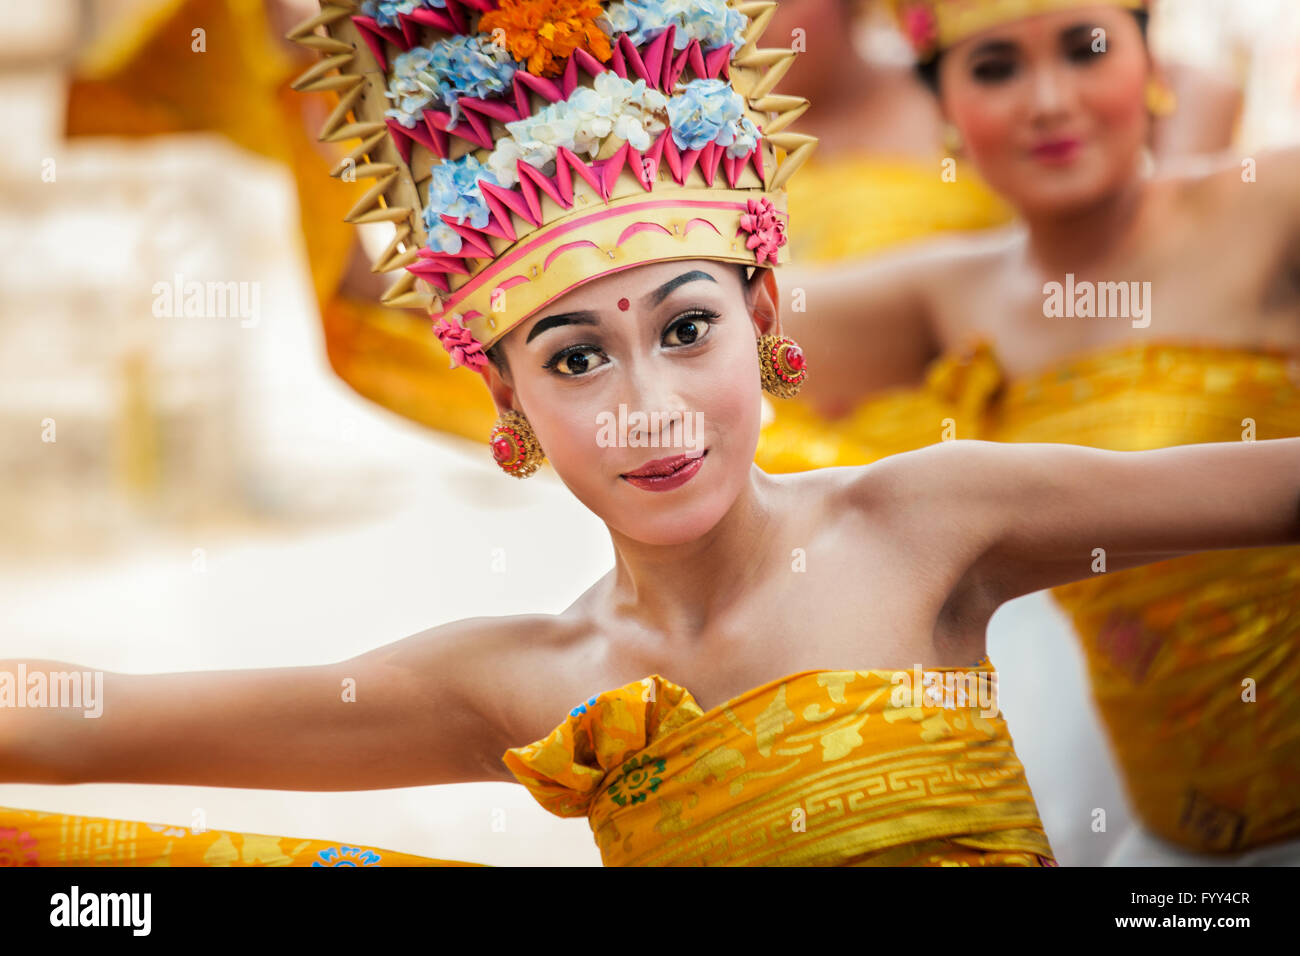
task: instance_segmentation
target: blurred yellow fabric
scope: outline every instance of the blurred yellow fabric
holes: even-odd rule
[[[0,866],[75,866],[79,867],[180,866],[294,866],[298,867],[367,866],[476,866],[480,864],[431,859],[376,848],[343,843],[213,830],[194,833],[191,828],[0,807]]]
[[[327,174],[344,153],[337,145],[316,142],[315,133],[338,98],[333,94],[298,94],[287,84],[317,60],[307,52],[291,49],[274,36],[263,4],[257,0],[170,0],[124,18],[84,57],[69,88],[66,129],[69,136],[107,135],[133,137],[182,132],[218,132],[243,148],[286,165],[296,181],[303,239],[320,312],[329,362],[336,373],[357,392],[399,414],[442,432],[486,443],[496,412],[480,377],[464,369],[452,369],[448,357],[431,333],[427,316],[411,310],[390,309],[376,303],[370,291],[349,291],[348,271],[359,251],[356,227],[343,220],[368,184],[332,181]],[[193,50],[195,24],[206,30],[203,53]]]

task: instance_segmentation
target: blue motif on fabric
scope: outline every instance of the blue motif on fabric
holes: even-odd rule
[[[358,847],[341,846],[327,848],[318,852],[318,856],[325,862],[313,861],[311,867],[339,867],[375,866],[380,865],[381,855],[369,850],[364,850]]]
[[[578,716],[586,713],[588,707],[594,705],[597,699],[598,695],[592,695],[588,700],[572,709],[570,712],[570,716]]]

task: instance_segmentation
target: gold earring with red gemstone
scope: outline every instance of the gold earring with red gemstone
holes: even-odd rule
[[[807,374],[807,366],[801,349],[794,340],[787,337],[764,333],[757,339],[763,390],[782,398],[792,398],[797,394]]]
[[[523,415],[513,410],[508,410],[500,416],[491,433],[489,445],[494,460],[506,473],[518,478],[525,478],[536,472],[544,459],[544,454],[529,422]]]

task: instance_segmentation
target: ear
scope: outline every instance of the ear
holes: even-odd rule
[[[762,274],[753,293],[753,301],[751,307],[751,316],[758,335],[770,333],[781,335],[779,304],[779,293],[774,268],[760,268]]]
[[[495,363],[489,361],[483,373],[484,378],[497,411],[498,415],[512,409],[516,410],[514,390],[509,378],[508,373],[504,375],[499,371]]]

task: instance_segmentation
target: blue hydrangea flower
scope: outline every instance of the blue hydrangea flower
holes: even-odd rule
[[[682,149],[700,149],[713,141],[727,147],[727,155],[734,158],[748,154],[757,144],[758,130],[744,114],[744,100],[727,82],[719,79],[696,79],[687,84],[680,93],[668,100],[669,122],[676,145]]]
[[[422,110],[435,100],[450,111],[452,126],[460,121],[459,96],[487,98],[501,94],[509,88],[518,64],[506,49],[493,43],[490,35],[457,35],[429,47],[417,47],[395,58],[387,95],[399,104],[386,112],[408,128],[414,128]]]
[[[698,39],[703,49],[712,50],[729,43],[739,48],[743,41],[743,32],[748,23],[747,18],[722,0],[623,0],[608,5],[598,23],[612,38],[624,32],[637,47],[655,37],[670,25],[675,25],[674,49],[683,50],[691,39]]]
[[[361,6],[362,15],[372,17],[383,27],[396,27],[400,26],[397,14],[408,14],[418,9],[445,8],[446,0],[364,0]]]
[[[415,128],[422,112],[434,98],[435,90],[421,80],[432,61],[432,51],[424,47],[416,47],[399,55],[394,59],[386,96],[396,102],[396,106],[385,111],[385,115],[392,117],[407,129]]]
[[[443,214],[456,218],[459,225],[468,219],[471,226],[481,228],[489,222],[490,210],[478,186],[480,179],[496,185],[498,179],[471,153],[467,153],[458,160],[443,162],[432,167],[427,201],[423,213],[424,224],[429,237],[428,246],[436,251],[452,254],[459,253],[463,243],[462,237],[441,220]]]
[[[453,125],[459,121],[458,96],[487,98],[504,93],[509,87],[519,65],[505,48],[494,43],[488,34],[459,35],[433,45],[433,58],[424,75],[430,77],[444,106],[451,111]]]

